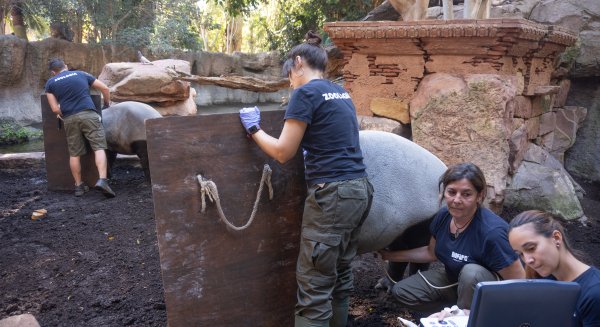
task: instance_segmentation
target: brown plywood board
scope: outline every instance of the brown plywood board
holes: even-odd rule
[[[54,191],[73,191],[75,183],[70,170],[68,149],[64,125],[59,130],[56,115],[52,112],[45,94],[40,95],[44,141],[45,161],[48,184],[48,189]],[[88,186],[93,187],[98,179],[98,172],[95,163],[93,151],[89,145],[87,145],[87,153],[81,157],[82,179]],[[100,108],[100,101],[101,99],[99,95],[91,95],[97,109]]]
[[[202,116],[166,117],[146,121],[149,161],[152,178],[153,198],[165,299],[169,326],[292,326],[296,299],[295,268],[299,242],[302,211],[306,190],[303,174],[303,161],[300,153],[286,164],[280,165],[264,154],[252,140],[247,137],[240,123],[238,113]],[[201,193],[196,175],[200,174],[216,184],[224,213],[235,226],[243,226],[251,214],[265,162],[273,169],[272,180],[274,198],[269,201],[267,187],[263,191],[254,222],[244,231],[230,231],[220,220],[215,204],[207,201],[206,213],[201,213]],[[261,127],[271,135],[279,136],[283,123],[283,111],[262,112]]]

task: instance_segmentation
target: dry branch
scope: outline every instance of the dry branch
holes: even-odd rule
[[[267,80],[246,76],[230,76],[212,77],[191,75],[179,73],[179,76],[174,79],[203,84],[210,84],[235,89],[242,89],[257,92],[275,92],[289,87],[289,79],[286,78],[278,80]]]

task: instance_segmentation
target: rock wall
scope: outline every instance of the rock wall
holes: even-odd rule
[[[570,106],[587,108],[587,118],[583,121],[575,139],[572,134],[561,133],[559,137],[563,138],[562,144],[570,143],[571,148],[565,154],[564,160],[565,168],[573,175],[583,179],[600,182],[600,60],[600,0],[505,0],[492,7],[491,17],[520,17],[529,19],[537,22],[565,27],[576,32],[579,38],[577,44],[569,49],[562,57],[566,67],[570,68],[566,80],[562,82],[572,84],[568,86],[561,85],[564,91],[563,95],[557,95],[557,107]],[[441,18],[441,7],[433,7],[428,12],[428,17],[433,19]],[[459,17],[462,6],[455,6],[455,17]],[[573,142],[566,142],[565,138],[569,138]]]
[[[596,182],[600,182],[600,78],[596,77],[580,78],[572,80],[571,91],[566,103],[575,106],[580,106],[588,108],[587,118],[583,122],[581,127],[577,133],[577,137],[573,146],[565,153],[565,168],[573,175],[580,178]]]
[[[472,74],[464,76],[437,73],[425,76],[410,104],[413,130],[413,141],[435,154],[447,165],[470,161],[478,165],[485,173],[488,186],[488,203],[490,208],[501,211],[511,163],[509,159],[511,152],[509,141],[511,133],[514,108],[509,102],[516,97],[518,87],[516,78],[487,74]],[[434,92],[444,87],[444,92]]]
[[[51,76],[47,69],[48,60],[55,57],[62,57],[71,69],[84,70],[97,77],[107,63],[128,62],[137,62],[135,49],[73,43],[68,41],[51,38],[35,42],[27,42],[11,35],[0,35],[0,118],[9,117],[14,119],[22,125],[41,124],[41,109],[39,97],[43,92],[44,84]],[[150,54],[144,54],[149,60],[169,59],[179,59],[188,61],[193,75],[208,76],[236,75],[266,78],[270,76],[280,78],[281,74],[281,66],[277,52],[254,54],[235,53],[231,55],[218,53],[177,51],[161,57]],[[237,103],[280,102],[282,97],[289,95],[288,89],[270,94],[228,89],[210,85],[198,85],[191,83],[197,95],[193,100],[197,106],[206,106],[218,103]]]

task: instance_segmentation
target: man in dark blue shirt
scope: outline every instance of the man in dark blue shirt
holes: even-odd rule
[[[63,60],[59,59],[52,59],[49,63],[49,69],[53,76],[47,82],[45,88],[48,101],[52,110],[64,123],[70,159],[69,164],[75,183],[75,196],[82,196],[89,188],[82,182],[80,157],[86,153],[86,139],[94,152],[95,160],[99,175],[95,188],[100,191],[107,197],[115,197],[114,193],[108,184],[107,177],[107,160],[105,151],[107,147],[105,135],[100,116],[95,110],[95,106],[90,95],[89,88],[90,86],[100,91],[103,96],[104,106],[110,106],[110,92],[106,85],[89,74],[82,71],[69,71]]]

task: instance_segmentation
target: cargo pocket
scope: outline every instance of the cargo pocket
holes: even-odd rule
[[[311,274],[311,282],[315,284],[325,286],[335,282],[337,271],[336,272],[339,253],[338,247],[341,242],[341,235],[320,232],[313,229],[305,228],[303,231],[303,242],[306,242],[305,247],[307,250],[305,261],[315,270],[315,274]]]
[[[359,226],[364,213],[368,205],[368,193],[366,188],[362,184],[357,186],[354,182],[338,186],[338,198],[336,212],[336,226],[340,228],[352,229]]]

